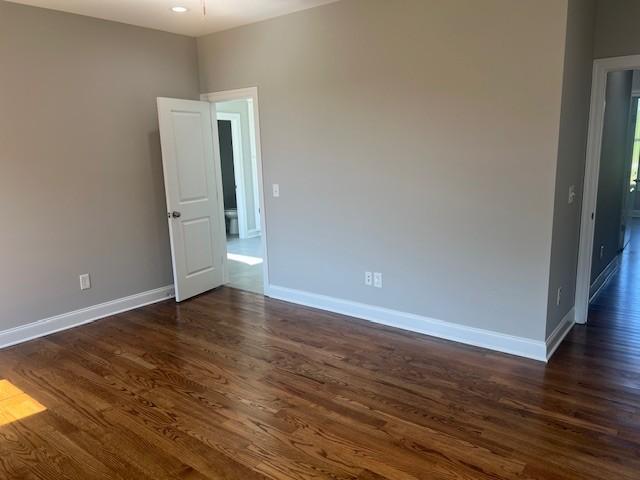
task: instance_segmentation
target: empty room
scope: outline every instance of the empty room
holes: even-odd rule
[[[0,479],[92,479],[609,480],[640,479],[640,198],[637,194],[640,157],[640,0],[0,0]]]

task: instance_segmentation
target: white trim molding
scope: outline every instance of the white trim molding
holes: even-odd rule
[[[640,69],[640,55],[629,56],[600,59],[594,61],[588,137],[583,193],[581,224],[575,298],[575,322],[583,324],[587,322],[588,312],[591,269],[593,248],[599,172],[605,110],[607,75],[613,71]]]
[[[82,325],[107,317],[175,297],[173,284],[164,287],[132,295],[85,308],[47,318],[0,332],[0,349]]]
[[[257,97],[257,87],[247,87],[238,89],[207,93],[200,94],[200,99],[203,101],[208,101],[212,103],[245,99]]]
[[[546,360],[548,361],[574,326],[575,324],[575,307],[572,308],[562,319],[551,334],[546,341]]]
[[[594,281],[590,286],[590,294],[589,303],[593,302],[593,301],[599,294],[609,282],[618,271],[620,264],[620,252],[612,260],[603,270]]]
[[[289,302],[358,318],[384,325],[444,339],[546,362],[549,356],[546,342],[463,325],[444,321],[418,315],[366,304],[273,285],[269,285],[265,293],[269,297]]]

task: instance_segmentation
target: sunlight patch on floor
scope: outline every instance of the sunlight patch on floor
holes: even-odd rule
[[[36,414],[45,411],[45,407],[15,386],[9,381],[4,379],[0,381],[0,426],[6,425],[13,422]]]
[[[264,263],[262,258],[250,256],[231,253],[228,253],[227,256],[228,260],[239,262],[243,263],[247,265],[252,266],[258,265]]]

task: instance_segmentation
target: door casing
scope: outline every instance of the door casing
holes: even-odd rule
[[[257,182],[260,202],[260,215],[261,237],[263,261],[262,265],[263,271],[263,291],[265,295],[269,292],[269,284],[268,243],[268,230],[267,225],[268,209],[265,200],[263,165],[261,145],[258,89],[257,86],[239,89],[222,91],[203,94],[200,97],[202,101],[209,101],[214,107],[215,103],[222,102],[247,99],[252,103],[253,116],[252,120],[254,126],[255,138]],[[217,123],[214,132],[214,143],[216,147],[215,153],[216,157],[216,163],[219,169],[221,164],[219,148],[219,142],[217,128]],[[228,273],[227,260],[225,255],[225,281],[228,281]],[[211,108],[213,119],[217,119],[215,108]]]

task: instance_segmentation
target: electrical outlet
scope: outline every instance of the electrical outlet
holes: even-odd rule
[[[559,287],[557,291],[556,305],[558,306],[561,304],[562,294],[562,287]]]
[[[373,276],[372,272],[365,272],[365,285],[370,286],[374,285],[373,284]]]
[[[604,255],[605,247],[606,246],[602,245],[600,247],[600,259],[602,259]]]
[[[91,285],[90,276],[87,272],[87,274],[83,274],[79,276],[80,284],[80,289],[82,290],[86,290],[91,288]]]
[[[568,199],[568,204],[573,204],[576,196],[575,185],[571,185],[569,186]]]
[[[272,189],[273,187],[273,197],[280,197],[279,184],[273,184]]]
[[[382,273],[378,272],[375,272],[374,275],[374,286],[377,288],[382,288]]]

